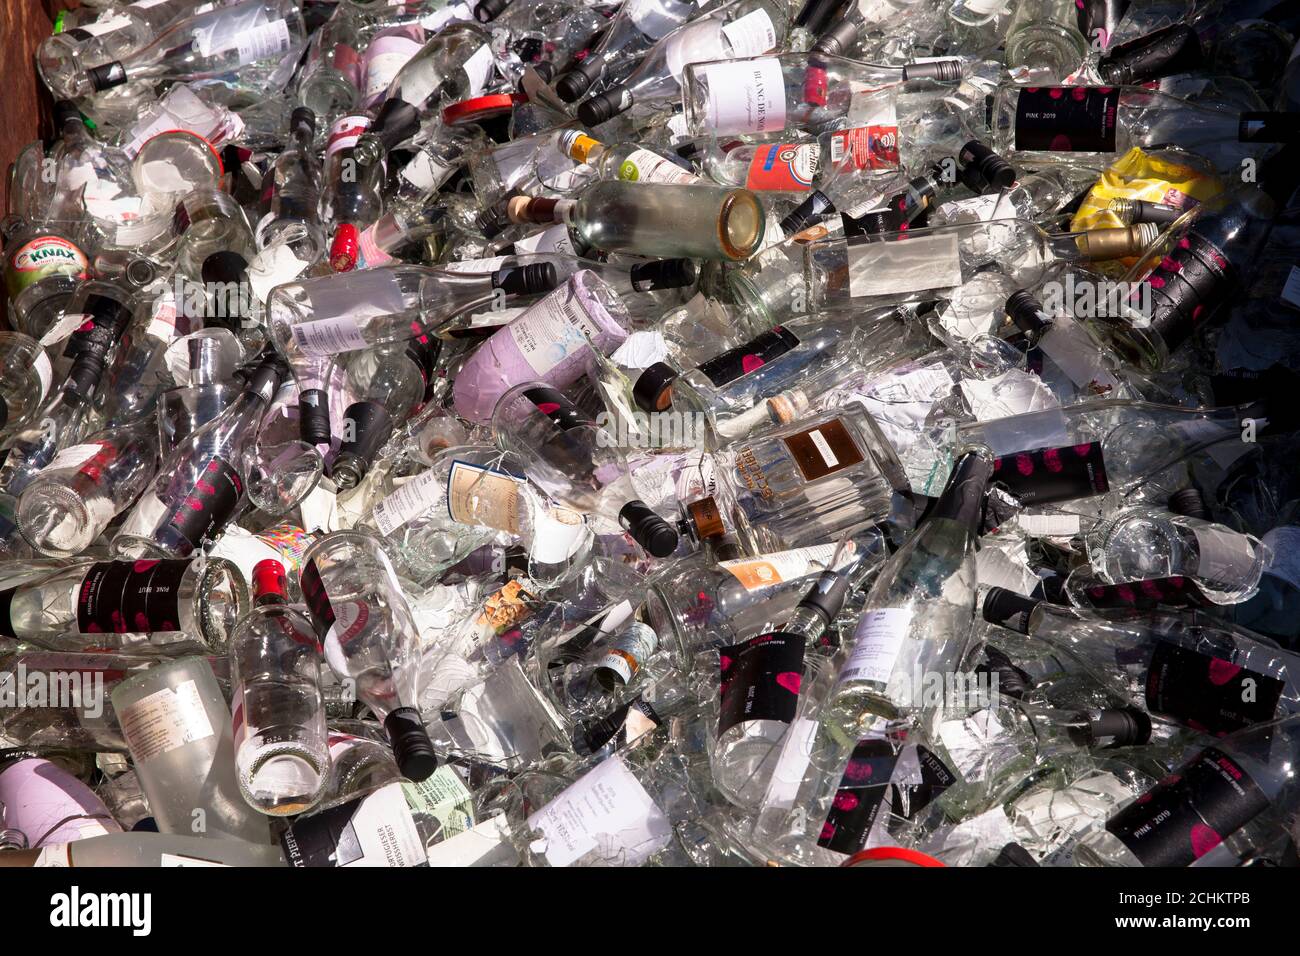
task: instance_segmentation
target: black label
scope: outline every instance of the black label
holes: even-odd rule
[[[1015,150],[1114,152],[1116,148],[1116,131],[1119,90],[1112,87],[1046,87],[1022,89],[1018,94],[1015,123]]]
[[[1148,610],[1158,607],[1200,607],[1209,604],[1192,580],[1176,575],[1175,577],[1151,579],[1115,584],[1098,584],[1085,589],[1082,596],[1089,606],[1096,608],[1133,608]]]
[[[169,524],[188,541],[197,546],[206,538],[221,530],[233,516],[243,492],[243,482],[238,472],[221,457],[213,457],[190,491],[173,510]]]
[[[180,592],[182,579],[191,562],[187,560],[139,560],[103,562],[92,565],[80,585],[77,603],[78,631],[83,634],[104,633],[154,633],[180,630]]]
[[[1181,769],[1112,817],[1105,826],[1148,867],[1185,867],[1220,845],[1223,839],[1248,822],[1268,807],[1268,799],[1239,763],[1215,748],[1208,748]]]
[[[920,770],[920,780],[910,782],[894,781],[891,787],[891,809],[894,814],[910,820],[957,781],[956,774],[935,754],[924,746],[917,745],[916,754]]]
[[[818,840],[818,846],[847,855],[861,850],[887,793],[898,755],[890,741],[879,738],[866,738],[857,744],[843,774]]]
[[[791,722],[795,716],[803,666],[805,640],[799,635],[777,632],[762,635],[724,649],[720,652],[721,702],[718,735],[722,734],[743,721],[761,719]]]
[[[1028,450],[1002,456],[995,461],[991,483],[1001,485],[1023,504],[1040,504],[1093,496],[1109,490],[1102,449],[1099,441],[1079,445]]]
[[[336,621],[331,602],[316,564],[313,559],[304,566],[300,576],[300,585],[304,600],[308,607],[318,638],[323,642]]]
[[[1209,316],[1225,292],[1233,283],[1235,273],[1230,262],[1216,246],[1201,235],[1192,233],[1183,237],[1155,267],[1144,281],[1150,293],[1150,326],[1160,334],[1169,350],[1173,350],[1192,333],[1199,322]]]
[[[767,363],[791,350],[799,344],[797,337],[782,326],[776,326],[743,345],[727,351],[700,365],[697,369],[707,377],[714,387],[720,387],[756,370]]]
[[[1222,734],[1271,719],[1275,716],[1284,686],[1281,680],[1248,670],[1226,660],[1202,654],[1167,641],[1160,641],[1152,654],[1146,684],[1147,709],[1154,715],[1170,717],[1194,729],[1213,734]]]
[[[11,606],[13,598],[18,589],[12,588],[0,591],[0,636],[17,637],[11,618]]]
[[[562,430],[569,430],[581,426],[594,424],[573,402],[556,389],[541,386],[524,390],[524,396]]]

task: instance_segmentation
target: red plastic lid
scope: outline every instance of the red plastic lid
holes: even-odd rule
[[[359,233],[355,225],[348,223],[342,223],[337,226],[329,252],[329,259],[331,267],[335,272],[347,272],[355,268],[359,253]]]
[[[449,105],[443,109],[442,117],[445,124],[455,126],[468,124],[506,114],[513,110],[515,105],[525,103],[529,100],[524,93],[500,93],[476,97]]]
[[[925,867],[946,867],[944,863],[928,855],[915,850],[899,847],[880,847],[860,851],[851,856],[841,865],[847,867],[865,865],[907,865]]]
[[[286,596],[286,573],[283,565],[278,559],[264,559],[256,564],[253,569],[253,586],[255,596],[260,597],[270,594]]]

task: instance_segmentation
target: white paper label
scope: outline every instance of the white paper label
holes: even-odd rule
[[[1120,384],[1106,366],[1103,352],[1080,324],[1070,319],[1063,317],[1054,321],[1039,343],[1041,349],[1076,386],[1100,397],[1105,397]]]
[[[327,159],[339,150],[354,148],[361,136],[370,127],[370,119],[365,116],[353,115],[341,118],[332,125],[329,134],[326,152]]]
[[[556,564],[564,562],[575,555],[587,538],[587,528],[582,515],[568,509],[557,507],[544,511],[539,511],[535,517],[534,533],[530,554],[532,560],[545,564]]]
[[[614,756],[594,768],[528,819],[528,827],[543,832],[545,839],[541,852],[552,866],[566,867],[595,851],[601,860],[627,866],[639,865],[670,842],[672,830],[669,821],[620,757]]]
[[[42,398],[46,395],[52,382],[52,366],[47,353],[42,348],[37,355],[33,363],[33,367],[41,384],[40,394]]]
[[[1032,514],[1022,513],[1016,516],[1016,523],[1020,530],[1028,535],[1036,537],[1072,537],[1078,534],[1081,528],[1081,517],[1075,514]]]
[[[124,736],[137,763],[146,761],[194,742],[213,736],[213,728],[205,710],[195,680],[182,681],[175,689],[163,688],[142,698],[119,712],[119,718]]]
[[[486,526],[517,534],[520,529],[520,501],[522,482],[506,474],[456,460],[448,473],[447,501],[449,514],[452,519],[463,523]]]
[[[92,320],[92,316],[81,313],[65,313],[41,338],[39,344],[44,347],[56,344],[66,339],[73,333]]]
[[[539,233],[516,241],[514,245],[517,254],[534,254],[556,252],[561,252],[567,254],[573,254],[573,247],[567,226],[561,223],[551,226]]]
[[[369,100],[385,92],[398,71],[421,49],[422,45],[409,37],[401,36],[384,36],[375,39],[366,52],[366,67],[363,98]]]
[[[32,866],[46,868],[68,868],[72,866],[70,858],[70,844],[54,844],[42,847]]]
[[[443,486],[439,475],[432,471],[425,471],[402,484],[399,488],[376,505],[373,512],[373,520],[379,531],[386,536],[442,501],[444,496]]]
[[[99,443],[72,445],[59,451],[50,462],[42,471],[52,471],[62,468],[73,468],[79,466],[100,452],[104,446]]]
[[[453,168],[439,161],[426,152],[420,152],[398,172],[400,178],[414,188],[423,192],[431,191],[439,187],[447,178]]]
[[[262,303],[266,302],[271,292],[276,286],[290,282],[302,275],[310,264],[299,259],[288,242],[283,242],[264,249],[255,256],[246,271],[249,283],[255,297]]]
[[[679,184],[691,184],[700,182],[699,177],[653,152],[638,147],[632,151],[620,165],[617,173],[619,179],[626,181]]]
[[[485,44],[465,61],[463,68],[469,82],[467,93],[467,98],[475,97],[481,94],[487,82],[494,63],[494,59],[490,45]]]
[[[414,867],[426,862],[426,851],[407,804],[401,784],[394,782],[367,796],[356,807],[336,851],[335,865],[342,867],[352,866],[375,867]]]
[[[448,5],[422,18],[420,24],[430,34],[435,33],[454,20],[474,21],[474,15],[468,4],[464,2],[457,2]]]
[[[737,559],[720,562],[719,566],[727,571],[748,590],[755,590],[803,577],[827,568],[834,556],[836,545],[828,544],[773,553],[750,559]]]
[[[855,631],[855,642],[846,665],[839,678],[839,684],[852,680],[874,681],[887,684],[896,660],[907,637],[912,615],[911,609],[885,608],[865,612]]]
[[[499,269],[506,263],[507,257],[502,256],[488,258],[464,260],[444,264],[441,268],[448,272],[478,274],[486,274],[494,272]]]
[[[115,15],[106,14],[95,22],[84,24],[78,28],[93,36],[98,37],[110,32],[130,26],[132,22],[129,17],[121,14]]]
[[[1254,546],[1246,536],[1226,528],[1211,526],[1192,528],[1198,547],[1199,557],[1196,575],[1212,586],[1239,587],[1254,575],[1257,558]]]
[[[295,344],[305,355],[324,356],[364,348],[367,344],[355,319],[347,315],[338,317],[314,320],[293,325],[291,329]]]
[[[883,403],[931,402],[948,394],[954,382],[951,374],[943,364],[937,364],[888,373],[868,383],[867,395]]]
[[[958,236],[952,231],[921,236],[913,235],[904,240],[853,242],[848,243],[849,284],[850,296],[857,297],[891,295],[934,289],[955,288],[962,284]]]
[[[731,54],[733,58],[743,58],[759,56],[773,49],[776,44],[776,32],[768,13],[762,9],[758,9],[723,26],[721,31],[731,46]]]
[[[782,741],[780,753],[765,792],[762,805],[765,809],[787,809],[793,807],[812,753],[818,727],[817,721],[806,718],[798,718],[790,725]]]
[[[571,355],[589,347],[589,341],[600,336],[600,329],[589,319],[576,296],[566,302],[560,295],[549,295],[530,307],[522,316],[506,328],[519,351],[537,376],[544,376]]]
[[[240,33],[236,44],[241,65],[255,62],[285,53],[290,49],[291,41],[287,20],[279,19]]]
[[[839,465],[839,460],[824,437],[819,429],[815,429],[807,434],[821,456],[827,468],[832,469]]]
[[[708,87],[706,121],[710,132],[717,134],[757,133],[775,132],[785,128],[786,118],[785,89],[780,60],[769,57],[741,62],[708,63],[703,69]]]

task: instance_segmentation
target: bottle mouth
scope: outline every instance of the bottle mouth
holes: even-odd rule
[[[83,551],[90,545],[101,529],[92,516],[83,496],[65,486],[51,482],[44,482],[39,485],[29,486],[30,492],[21,495],[16,517],[20,533],[36,552],[46,556],[59,558],[70,557]]]
[[[760,244],[765,230],[766,218],[761,204],[755,195],[747,190],[733,190],[723,200],[718,221],[718,238],[723,251],[729,259],[740,260],[748,258]]]

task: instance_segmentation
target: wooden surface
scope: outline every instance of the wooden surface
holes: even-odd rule
[[[3,198],[8,209],[9,168],[25,144],[39,137],[52,135],[52,99],[37,76],[34,64],[34,53],[41,40],[52,32],[54,16],[58,10],[78,6],[76,0],[0,0],[0,77],[4,86],[0,90],[0,170],[4,173]]]

